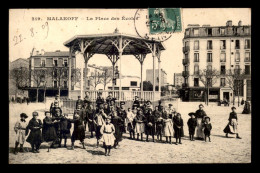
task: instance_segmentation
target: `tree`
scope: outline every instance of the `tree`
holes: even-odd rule
[[[30,86],[29,85],[29,69],[25,67],[18,67],[20,68],[15,68],[10,71],[10,80],[14,80],[13,81],[15,84],[16,88],[15,95],[17,95],[17,89],[24,87]]]
[[[44,85],[46,78],[46,69],[35,69],[31,70],[31,77],[33,81],[34,85],[36,88],[36,102],[38,102],[38,95],[39,89],[41,85]]]
[[[112,75],[113,74],[109,73],[108,69],[104,69],[104,71],[101,76],[101,82],[104,86],[104,91],[106,87],[106,86],[112,79]]]
[[[151,82],[149,81],[143,81],[143,91],[153,91],[153,86]]]
[[[225,77],[228,85],[233,92],[233,105],[235,105],[235,93],[237,93],[238,97],[238,107],[239,105],[239,97],[240,93],[239,93],[242,86],[243,88],[243,85],[245,85],[243,81],[245,79],[245,75],[246,75],[244,70],[240,69],[228,69],[230,70],[226,70],[226,74]]]
[[[90,79],[90,85],[94,87],[96,91],[96,89],[97,85],[101,83],[102,81],[101,82],[102,76],[103,75],[98,72],[97,72],[96,68],[94,73],[95,74],[93,74],[89,77]]]
[[[204,95],[206,96],[205,100],[206,104],[208,105],[209,99],[209,88],[213,86],[217,81],[217,79],[218,79],[220,75],[218,71],[215,69],[211,69],[207,68],[209,69],[200,70],[198,76],[199,80],[202,82],[205,87],[205,93],[208,93]]]
[[[63,84],[64,81],[66,81],[67,83],[68,79],[68,67],[64,66],[63,67],[59,67],[53,66],[55,67],[51,68],[51,72],[53,81],[57,81],[55,82],[56,84],[57,85],[53,87],[58,87],[58,94],[60,97],[60,90],[62,86],[65,87]]]

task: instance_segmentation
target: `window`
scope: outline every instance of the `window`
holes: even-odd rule
[[[245,65],[245,73],[246,75],[250,75],[250,65]]]
[[[212,87],[212,78],[207,78],[207,85],[210,87]]]
[[[54,88],[57,88],[57,81],[54,81]]]
[[[194,53],[194,62],[199,62],[199,53]]]
[[[249,34],[249,29],[250,28],[246,27],[245,26],[244,31],[245,34]]]
[[[122,87],[122,90],[129,90],[129,87]]]
[[[212,71],[212,65],[208,65],[207,68],[208,71]]]
[[[210,50],[212,49],[212,40],[208,40],[207,43],[207,49]]]
[[[185,33],[186,36],[190,35],[189,34],[189,30],[187,29]]]
[[[57,70],[58,69],[54,70],[53,74],[54,72],[53,76],[54,74],[54,78],[57,78],[58,73]]]
[[[67,81],[64,81],[64,88],[67,88]]]
[[[220,86],[224,87],[225,85],[225,78],[221,78],[220,81]]]
[[[240,74],[241,68],[240,70],[240,65],[236,65],[234,71],[235,74]]]
[[[137,81],[131,81],[130,84],[130,86],[137,86]]]
[[[58,65],[58,61],[59,60],[55,59],[54,59],[53,63],[54,61],[54,66],[57,67]]]
[[[240,49],[240,40],[235,40],[235,49]]]
[[[240,53],[238,52],[236,52],[235,57],[235,62],[240,62]]]
[[[189,41],[186,41],[185,43],[185,47],[188,47],[189,45]]]
[[[226,70],[224,65],[222,65],[221,68],[221,75],[225,75],[225,72]]]
[[[199,34],[199,29],[194,29],[194,36],[198,36]]]
[[[226,53],[221,53],[220,60],[220,62],[226,62]]]
[[[198,87],[199,85],[199,78],[194,78],[194,87]]]
[[[212,62],[212,53],[207,53],[207,62]]]
[[[251,40],[247,39],[245,41],[245,49],[250,49],[250,41]]]
[[[250,62],[250,52],[246,52],[245,55],[245,60],[244,61],[246,62]]]
[[[220,40],[220,48],[221,50],[226,49],[226,40]]]
[[[47,60],[43,59],[41,61],[41,66],[44,67],[45,67],[46,63],[46,61]]]
[[[221,35],[225,35],[225,28],[221,28]]]
[[[199,50],[199,41],[197,40],[195,41],[194,42],[194,50]]]
[[[212,28],[208,28],[208,36],[212,36]]]
[[[66,69],[64,72],[64,77],[68,77],[68,71]]]
[[[65,68],[66,67],[68,66],[68,60],[66,59],[64,59],[63,63]]]
[[[199,67],[200,66],[196,65],[194,67],[194,74],[197,75],[199,74]]]

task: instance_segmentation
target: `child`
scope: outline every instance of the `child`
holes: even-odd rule
[[[110,156],[111,145],[112,147],[114,144],[115,139],[114,135],[115,129],[114,125],[111,122],[111,118],[112,117],[108,116],[106,118],[106,123],[102,125],[102,126],[100,130],[100,134],[101,132],[102,136],[100,140],[102,142],[103,142],[105,150],[105,156]],[[108,153],[107,151],[108,149]]]
[[[70,131],[71,127],[71,123],[72,122],[68,121],[67,116],[68,118],[68,114],[64,113],[64,114],[60,121],[61,131],[60,142],[60,144],[62,140],[64,137],[64,146],[66,149],[67,138],[70,138],[71,136]]]
[[[57,120],[52,121],[52,119],[49,111],[46,111],[45,114],[46,117],[43,120],[43,126],[42,133],[43,141],[51,143],[50,144],[48,148],[48,152],[49,152],[49,148],[52,147],[53,147],[55,140],[56,142],[57,136],[56,131],[54,126],[54,123],[58,122],[57,121]]]
[[[155,118],[154,114],[153,114],[151,109],[149,109],[148,112],[146,119],[147,119],[146,124],[146,128],[145,126],[146,132],[146,142],[148,142],[148,138],[150,134],[152,137],[153,142],[154,142],[155,126]]]
[[[20,120],[16,122],[14,129],[16,134],[15,137],[16,141],[15,139],[15,145],[14,154],[17,154],[18,153],[17,149],[18,151],[18,146],[20,143],[20,152],[24,152],[23,145],[25,141],[25,136],[27,135],[28,131],[27,129],[26,131],[26,128],[28,124],[25,119],[29,117],[24,113],[21,113],[20,116]]]
[[[211,123],[210,122],[210,117],[206,116],[205,118],[204,116],[205,121],[203,125],[205,138],[205,143],[208,136],[209,139],[209,142],[211,142],[210,138],[210,134],[212,127]]]
[[[188,122],[187,122],[189,130],[189,134],[190,138],[191,141],[195,141],[194,140],[195,129],[197,125],[197,121],[195,117],[195,113],[192,112],[187,115],[191,116],[191,118],[189,118]]]
[[[85,140],[85,133],[84,122],[83,122],[84,120],[80,118],[80,116],[78,112],[76,112],[74,116],[74,119],[69,119],[70,122],[74,123],[74,130],[72,134],[71,140],[72,144],[71,149],[74,150],[74,144],[75,140],[80,140],[81,144],[83,145],[83,149],[85,149],[84,138]]]
[[[95,134],[96,132],[97,144],[97,149],[99,145],[99,141],[101,137],[100,131],[101,127],[105,124],[105,122],[103,118],[103,116],[106,117],[106,114],[105,116],[102,108],[100,108],[98,113],[95,115],[94,119],[94,123],[96,127],[96,131]]]
[[[136,117],[135,116],[134,120],[136,124],[135,129],[136,134],[137,132],[137,140],[139,140],[139,135],[141,135],[141,141],[143,141],[143,134],[145,131],[145,123],[144,125],[145,118],[141,109],[139,107],[138,110]]]
[[[237,127],[238,123],[238,119],[236,111],[236,108],[234,107],[230,108],[232,109],[232,111],[229,116],[229,122],[225,129],[224,128],[224,133],[226,133],[226,137],[228,137],[228,133],[232,134],[236,134],[236,138],[241,139],[241,137],[239,136]]]
[[[87,116],[88,126],[89,130],[91,134],[90,138],[93,138],[94,137],[93,132],[95,132],[95,123],[94,125],[95,110],[93,109],[93,105],[90,103],[88,108],[87,109],[87,114],[86,118]]]
[[[135,111],[136,113],[135,108],[132,112],[130,108],[128,108],[126,122],[127,120],[127,125],[130,136],[130,139],[135,139],[134,125],[133,121],[136,115]]]
[[[39,149],[42,142],[42,132],[41,134],[42,123],[40,119],[37,119],[38,115],[38,112],[33,112],[32,114],[33,118],[30,120],[28,125],[27,128],[30,129],[30,133],[27,139],[26,140],[27,142],[31,144],[33,154],[34,153],[39,153]]]
[[[176,143],[174,144],[178,145],[178,138],[179,140],[179,144],[182,144],[181,141],[182,134],[183,120],[181,117],[181,114],[179,113],[177,113],[176,118],[174,120],[174,129],[175,133],[174,136],[176,139]]]
[[[172,144],[171,139],[171,138],[174,134],[173,127],[173,123],[171,118],[169,114],[168,113],[164,115],[167,117],[164,119],[164,135],[166,138],[166,143],[168,143],[168,137],[169,139],[169,143]]]
[[[155,120],[156,130],[157,139],[158,141],[160,136],[160,141],[162,141],[163,127],[163,123],[162,112],[159,111],[159,106],[156,106],[154,111],[153,113],[155,117]],[[163,109],[162,106],[161,109]]]

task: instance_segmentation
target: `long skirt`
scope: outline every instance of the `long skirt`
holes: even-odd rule
[[[165,137],[174,136],[174,131],[172,126],[170,124],[169,126],[167,122],[164,127],[164,135]]]
[[[202,118],[197,118],[197,132],[196,130],[197,134],[196,136],[199,138],[203,138],[203,140],[205,136],[203,132],[203,127]]]
[[[88,126],[89,132],[92,132],[96,130],[95,128],[95,124],[92,122],[88,122]]]
[[[175,133],[174,134],[174,138],[178,138],[182,137],[182,129],[180,128],[175,127],[174,129]]]
[[[24,144],[24,143],[26,139],[25,140],[25,135],[26,131],[24,130],[18,130],[16,134],[15,135],[15,141],[19,143],[20,144]]]
[[[78,126],[76,129],[75,128],[72,134],[71,140],[73,143],[76,139],[77,140],[83,141],[85,138],[85,129],[83,125]]]
[[[104,133],[101,138],[100,141],[100,142],[104,142],[104,145],[109,146],[113,146],[115,141],[115,138],[113,133],[107,134],[109,133]]]
[[[33,144],[40,145],[42,142],[42,134],[40,129],[35,129],[37,130],[31,130],[29,135],[27,139],[26,140],[28,143]]]
[[[58,138],[57,137],[56,131],[54,127],[55,126],[51,126],[45,129],[43,129],[42,135],[43,141],[47,142],[54,141]]]
[[[136,123],[135,132],[138,134],[144,133],[145,131],[145,124],[143,123]]]
[[[224,130],[223,129],[224,133],[234,134],[237,134],[238,133],[237,124],[237,120],[236,119],[232,119],[231,122],[231,124],[228,123]]]
[[[145,134],[148,135],[155,135],[155,125],[154,124],[151,126],[149,126],[148,123],[145,127]]]
[[[130,122],[129,124],[128,122],[127,129],[129,132],[134,132],[134,128],[135,129],[133,124],[132,126]]]

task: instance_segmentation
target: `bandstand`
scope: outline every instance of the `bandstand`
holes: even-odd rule
[[[161,51],[166,49],[160,41],[150,40],[135,36],[119,33],[117,28],[114,33],[110,34],[104,34],[82,35],[77,35],[65,42],[64,45],[69,48],[70,55],[69,58],[69,77],[68,94],[68,98],[73,100],[77,99],[77,95],[81,95],[81,98],[84,98],[84,94],[87,90],[91,99],[96,99],[98,91],[88,90],[85,88],[83,88],[83,82],[81,82],[81,86],[80,91],[72,90],[71,83],[71,68],[72,54],[78,51],[83,55],[85,64],[85,76],[87,76],[87,67],[89,59],[93,57],[96,54],[101,54],[106,55],[112,64],[113,74],[113,80],[114,78],[115,64],[118,63],[119,65],[119,90],[114,90],[114,82],[112,82],[112,90],[108,90],[114,94],[112,95],[118,99],[116,100],[122,101],[133,100],[135,96],[139,96],[142,99],[148,100],[155,101],[160,99],[161,87],[161,76],[160,59]],[[137,58],[140,63],[141,73],[141,84],[140,91],[130,91],[122,90],[121,83],[122,74],[121,73],[121,61],[123,55],[132,55]],[[153,87],[153,91],[143,91],[143,64],[147,54],[152,53],[153,63],[153,84],[157,83],[156,82],[155,71],[155,61],[158,60],[159,82],[158,91],[155,90],[155,85]],[[104,97],[108,96],[108,91],[102,91]],[[85,77],[84,81],[87,85],[87,77]],[[81,81],[83,81],[83,75],[81,75]],[[81,74],[83,74],[83,69],[81,69]]]

